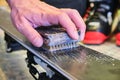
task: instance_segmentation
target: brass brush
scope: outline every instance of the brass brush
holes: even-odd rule
[[[49,26],[45,27],[40,27],[36,28],[36,29],[40,35],[42,35],[44,42],[43,40],[43,44],[42,48],[47,51],[51,51],[49,52],[54,51],[60,50],[73,48],[76,47],[78,47],[79,46],[78,41],[79,43],[80,39],[76,40],[74,40],[71,38],[69,36],[65,30],[65,29],[59,26]],[[80,35],[80,31],[78,31],[79,36]]]

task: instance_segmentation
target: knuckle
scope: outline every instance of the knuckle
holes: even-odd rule
[[[24,25],[18,21],[16,21],[15,24],[15,26],[19,32],[23,33],[25,31],[25,27],[23,27]]]
[[[16,27],[19,32],[23,33],[24,32],[24,28],[17,25]]]
[[[70,10],[75,13],[80,13],[75,9]]]
[[[62,12],[57,16],[62,17],[66,17],[68,15],[64,12]]]

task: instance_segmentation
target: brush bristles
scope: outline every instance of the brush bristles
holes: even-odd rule
[[[54,51],[66,49],[70,49],[76,47],[80,46],[79,45],[78,42],[70,42],[72,43],[67,43],[58,45],[50,46],[45,46],[42,48],[48,51],[52,51],[50,52]]]
[[[59,50],[68,49],[72,48],[77,47],[79,46],[78,41],[79,43],[80,39],[76,40],[73,40],[67,33],[64,28],[63,28],[59,26],[51,26],[47,27],[40,27],[36,29],[41,36],[42,34],[43,40],[43,44],[42,48],[47,51],[55,51]],[[79,36],[80,35],[80,31],[78,31]]]

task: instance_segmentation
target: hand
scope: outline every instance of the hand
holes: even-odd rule
[[[84,22],[78,12],[79,11],[77,11],[73,9],[59,9],[49,5],[41,1],[37,0],[8,0],[8,2],[11,8],[11,18],[14,25],[20,33],[21,32],[34,46],[38,47],[42,46],[43,42],[43,40],[41,36],[37,32],[34,28],[38,27],[39,26],[45,26],[56,25],[60,24],[61,26],[65,28],[70,37],[74,39],[78,39],[79,35],[78,37],[77,29],[79,29],[81,32],[80,39],[83,40],[85,32],[86,27]]]

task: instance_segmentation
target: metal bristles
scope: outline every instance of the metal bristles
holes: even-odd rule
[[[79,43],[80,39],[76,40],[73,40],[62,27],[56,26],[52,26],[48,27],[40,27],[35,30],[39,31],[37,32],[41,34],[39,35],[42,35],[43,39],[43,44],[42,48],[46,51],[50,51],[50,52],[59,50],[68,49],[72,48],[77,47],[79,46],[78,41]],[[80,31],[78,31],[79,36],[80,35]]]
[[[59,50],[68,49],[72,48],[77,47],[79,46],[78,42],[73,42],[69,43],[61,44],[59,45],[49,46],[49,49],[45,49],[51,51],[55,51]],[[44,46],[44,48],[45,48],[45,47]],[[46,48],[47,48],[47,47],[46,46]]]

